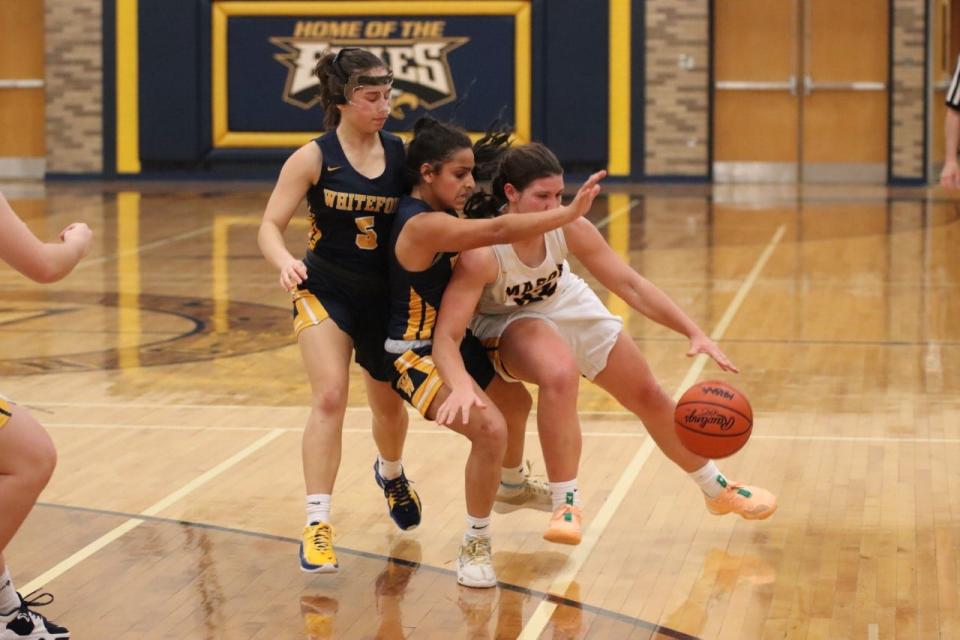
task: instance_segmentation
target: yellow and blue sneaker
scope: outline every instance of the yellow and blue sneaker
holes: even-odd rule
[[[338,564],[332,543],[333,529],[328,523],[318,522],[306,526],[303,531],[299,555],[301,571],[312,573],[331,573],[338,571]]]
[[[413,530],[420,524],[422,512],[421,505],[418,495],[411,487],[402,470],[399,477],[388,480],[380,476],[378,463],[375,459],[373,467],[376,482],[383,490],[387,503],[389,515],[401,530]]]

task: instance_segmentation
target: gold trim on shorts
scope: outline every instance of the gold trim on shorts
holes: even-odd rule
[[[4,398],[0,398],[0,428],[6,425],[12,415],[12,405],[9,401]]]
[[[309,327],[318,325],[330,316],[316,296],[308,290],[298,289],[292,293],[292,299],[296,312],[294,319],[294,328],[295,336],[298,336],[301,331]]]
[[[400,377],[396,386],[409,398],[409,402],[416,408],[421,415],[425,417],[433,401],[443,384],[436,366],[430,355],[418,356],[412,351],[408,350],[396,358],[393,364]],[[427,375],[425,380],[418,387],[414,388],[408,372],[411,368]]]
[[[499,350],[500,338],[498,335],[490,338],[482,339],[481,341],[491,362],[496,373],[506,382],[520,382],[520,380],[512,376],[507,370],[502,361]]]

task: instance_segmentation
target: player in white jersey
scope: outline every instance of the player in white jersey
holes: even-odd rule
[[[705,352],[725,371],[738,371],[714,342],[664,293],[630,267],[612,250],[591,222],[581,218],[553,232],[526,241],[463,252],[444,295],[434,335],[433,357],[445,381],[463,380],[458,344],[467,327],[487,345],[499,374],[507,380],[524,380],[538,385],[538,429],[550,483],[554,511],[545,539],[575,545],[581,540],[580,507],[576,481],[581,449],[581,435],[577,412],[578,385],[581,374],[603,388],[640,419],[663,452],[688,473],[704,492],[708,510],[716,515],[735,512],[748,519],[766,519],[776,510],[776,499],[769,491],[728,481],[713,462],[693,454],[680,443],[673,426],[675,403],[659,386],[639,348],[624,331],[621,320],[610,313],[587,284],[571,272],[565,258],[569,250],[604,285],[649,318],[690,338],[689,357]],[[486,200],[478,204],[490,214],[533,212],[558,206],[564,188],[561,165],[551,151],[538,143],[511,149],[503,158]],[[449,423],[481,403],[470,387],[457,385],[438,411],[437,422]],[[510,437],[503,465],[507,468],[522,458],[522,438]]]

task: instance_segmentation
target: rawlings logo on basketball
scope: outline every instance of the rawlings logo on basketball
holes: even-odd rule
[[[359,46],[383,59],[394,75],[393,117],[403,118],[403,107],[413,110],[420,108],[431,110],[457,99],[447,54],[470,41],[468,37],[442,37],[445,23],[441,21],[350,21],[343,23],[330,23],[323,21],[298,21],[292,37],[270,37],[270,42],[285,51],[274,55],[274,59],[289,69],[283,97],[283,101],[307,110],[320,101],[319,81],[313,73],[318,59],[328,49],[336,50],[348,46]]]
[[[684,424],[691,424],[696,425],[703,429],[710,425],[718,426],[721,431],[726,431],[732,428],[735,424],[735,418],[722,414],[715,410],[710,409],[704,410],[693,409],[683,417]]]
[[[717,396],[729,400],[733,400],[736,395],[728,390],[723,388],[706,386],[700,386],[701,390],[704,394]]]

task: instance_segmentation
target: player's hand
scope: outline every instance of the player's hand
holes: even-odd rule
[[[437,412],[436,419],[437,423],[446,426],[452,426],[458,415],[462,415],[462,425],[468,424],[470,411],[473,406],[482,409],[486,408],[484,401],[474,392],[473,388],[465,388],[463,389],[454,389],[444,402],[442,403]]]
[[[581,217],[587,213],[590,209],[596,196],[600,193],[601,188],[599,182],[608,174],[604,169],[591,175],[580,188],[573,200],[568,206],[571,214],[571,220]]]
[[[719,365],[722,370],[737,373],[740,371],[710,338],[703,334],[694,335],[690,340],[690,348],[686,355],[689,357],[693,357],[701,353],[708,355]]]
[[[64,228],[59,235],[59,239],[66,244],[74,245],[79,249],[81,258],[87,254],[92,240],[92,231],[86,223],[79,222],[75,222]]]
[[[302,260],[292,259],[280,269],[280,282],[281,286],[285,291],[292,292],[296,290],[307,278],[307,268]]]
[[[960,168],[956,160],[950,160],[945,163],[940,176],[940,185],[947,188],[960,188]]]

